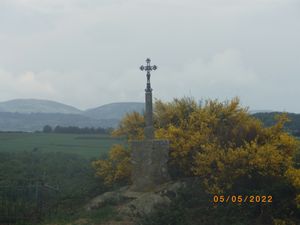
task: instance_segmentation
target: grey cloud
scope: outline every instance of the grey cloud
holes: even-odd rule
[[[145,77],[138,69],[146,57],[151,57],[160,69],[153,74],[153,82],[155,97],[169,100],[173,98],[191,94],[198,99],[205,97],[226,99],[239,95],[244,104],[257,109],[287,110],[300,112],[300,106],[294,103],[295,96],[300,94],[298,87],[300,67],[300,57],[299,0],[232,0],[228,1],[218,0],[168,0],[164,1],[154,0],[99,1],[69,0],[8,0],[0,2],[0,69],[0,90],[3,94],[1,101],[17,97],[40,97],[57,100],[83,108],[115,101],[143,101],[143,93]],[[20,79],[26,75],[32,80],[24,84]]]

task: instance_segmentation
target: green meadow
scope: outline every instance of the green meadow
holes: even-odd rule
[[[29,151],[48,152],[57,152],[77,154],[83,156],[88,159],[98,157],[106,153],[113,144],[124,144],[126,139],[118,138],[114,138],[109,135],[105,135],[101,134],[97,135],[93,134],[77,134],[39,133],[0,133],[0,152],[12,152],[10,153]]]

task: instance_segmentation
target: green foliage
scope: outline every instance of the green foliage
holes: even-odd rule
[[[54,186],[59,186],[62,198],[86,198],[92,194],[97,190],[99,186],[101,187],[100,183],[94,177],[94,172],[90,165],[90,161],[80,156],[74,154],[56,153],[44,153],[31,151],[33,152],[13,153],[0,153],[0,186],[11,185],[29,185],[37,183],[35,182],[40,182]]]
[[[94,225],[101,224],[109,220],[114,219],[118,219],[116,210],[112,207],[110,206],[106,206],[89,212],[81,210],[76,211],[78,212],[74,212],[71,214],[67,214],[64,212],[60,212],[57,214],[52,218],[47,218],[39,225],[48,225],[52,224],[67,225],[73,224],[80,225]]]
[[[248,203],[239,204],[235,203],[213,203],[213,196],[205,191],[206,189],[201,180],[196,180],[187,186],[179,191],[177,196],[171,203],[170,208],[163,207],[159,207],[151,214],[140,219],[137,224],[141,225],[186,225],[248,225],[294,225],[299,224],[299,219],[295,218],[298,212],[295,211],[291,214],[290,202],[294,199],[291,198],[291,190],[289,186],[282,184],[276,184],[269,190],[274,189],[270,193],[277,200],[273,203],[268,205]],[[280,204],[285,203],[284,206]],[[254,189],[250,192],[253,193]],[[274,210],[278,210],[275,213]]]
[[[45,184],[54,187],[58,187],[59,191],[48,197],[48,199],[43,199],[46,203],[52,202],[55,207],[54,209],[49,209],[49,213],[62,212],[67,217],[75,212],[83,206],[81,205],[92,197],[105,191],[106,190],[102,182],[94,177],[94,171],[90,165],[90,161],[78,155],[61,153],[46,153],[35,151],[30,152],[8,153],[0,153],[0,190],[7,186],[15,187],[17,186],[25,188],[37,184]],[[29,198],[27,191],[18,193],[10,191],[10,195],[16,195],[18,200],[27,198],[29,199],[24,203],[28,205],[23,210],[29,210],[33,207],[29,206],[36,197]],[[0,198],[7,198],[7,193],[0,192]],[[41,198],[45,198],[47,196],[42,194]],[[29,193],[35,194],[34,190]],[[23,193],[24,197],[19,195]]]
[[[180,190],[177,197],[172,202],[169,208],[158,207],[154,212],[149,215],[142,218],[138,223],[140,225],[196,225],[200,224],[203,225],[252,225],[256,224],[253,215],[258,216],[259,212],[254,206],[248,205],[241,206],[234,204],[220,205],[214,205],[212,202],[212,196],[206,192],[202,184],[198,181],[191,184]]]
[[[45,125],[43,128],[43,132],[46,133],[51,133],[52,131],[52,127],[48,125]]]
[[[65,212],[61,212],[58,214],[53,218],[47,218],[39,225],[48,225],[52,224],[67,225],[73,224],[80,225],[96,225],[101,224],[109,220],[116,219],[117,219],[117,213],[115,209],[113,207],[109,206],[105,206],[105,207],[88,212],[81,210],[77,211],[72,214],[66,214]]]

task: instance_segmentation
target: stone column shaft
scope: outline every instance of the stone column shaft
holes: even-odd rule
[[[145,98],[145,120],[146,126],[144,131],[146,140],[147,139],[154,139],[154,135],[153,120],[153,114],[152,97],[152,90],[150,89],[146,89]]]

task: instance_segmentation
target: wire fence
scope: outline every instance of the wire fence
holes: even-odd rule
[[[59,190],[58,188],[43,184],[38,184],[33,185],[21,186],[0,186],[0,224],[5,225],[26,223],[36,223],[44,217],[56,212],[57,208],[57,200],[59,197]]]

